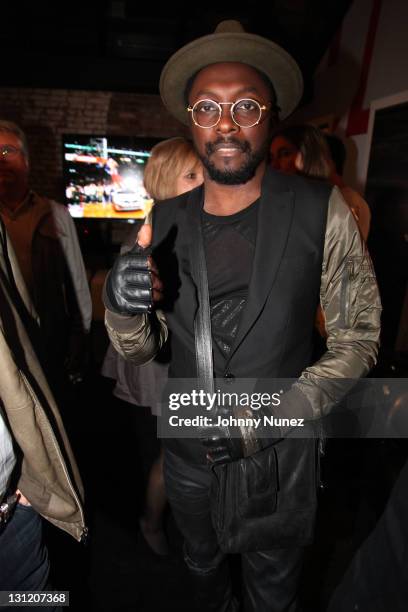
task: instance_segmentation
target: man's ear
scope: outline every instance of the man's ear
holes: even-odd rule
[[[296,168],[299,172],[302,172],[304,168],[304,163],[303,156],[301,152],[298,152],[296,155],[295,159],[294,164]]]

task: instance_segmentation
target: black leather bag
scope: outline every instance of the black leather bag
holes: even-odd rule
[[[226,553],[234,553],[267,549],[265,545],[269,538],[276,541],[275,521],[270,520],[276,509],[278,485],[276,450],[271,447],[260,452],[233,462],[213,467],[213,475],[210,493],[212,519],[221,550]],[[268,534],[268,523],[273,529],[273,533]],[[255,528],[263,523],[263,529]]]

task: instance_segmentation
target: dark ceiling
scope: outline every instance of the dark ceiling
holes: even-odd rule
[[[218,22],[224,19],[239,19],[247,30],[267,37],[281,45],[293,55],[301,67],[306,83],[305,100],[311,96],[312,75],[353,0],[270,0],[266,3],[255,1],[244,3],[242,8],[236,3],[220,3],[219,8],[209,8],[206,2],[191,2],[179,7],[169,2],[163,7],[157,2],[130,0],[89,1],[57,0],[51,5],[39,2],[23,4],[15,1],[15,8],[9,6],[6,17],[2,7],[2,24],[0,31],[2,54],[1,80],[3,86],[40,87],[111,90],[144,93],[157,93],[159,76],[163,65],[173,52],[194,38],[213,32]]]

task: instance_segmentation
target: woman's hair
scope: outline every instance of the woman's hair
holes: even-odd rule
[[[281,136],[287,140],[301,153],[303,165],[302,173],[315,178],[328,179],[330,172],[330,154],[327,143],[322,132],[314,126],[305,124],[286,127],[274,133],[272,137]]]
[[[333,134],[324,133],[324,136],[331,158],[335,167],[336,172],[339,176],[343,176],[344,167],[346,160],[347,155],[345,146],[342,140],[337,136]]]
[[[200,163],[196,153],[191,142],[182,137],[176,137],[160,142],[152,148],[151,155],[146,165],[144,173],[144,185],[146,190],[154,200],[163,200],[177,196],[176,187],[176,182],[186,165],[190,162],[193,169]]]

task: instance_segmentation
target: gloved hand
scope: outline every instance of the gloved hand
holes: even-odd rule
[[[226,428],[218,427],[214,427],[208,433],[208,437],[203,437],[201,440],[207,450],[207,459],[211,466],[219,465],[237,460],[245,456],[241,438],[231,437]]]
[[[201,431],[201,441],[207,450],[207,458],[211,466],[219,465],[237,460],[263,449],[263,441],[256,439],[253,429],[251,432],[246,431],[245,433],[252,433],[251,439],[248,444],[248,438],[243,438],[243,432],[240,427],[229,424],[224,426],[220,425],[204,428]],[[213,418],[213,422],[218,422],[220,417],[224,420],[238,415],[230,407],[222,406],[217,406]]]
[[[282,438],[283,431],[279,428],[271,427],[267,433],[268,437],[263,436],[259,436],[259,431],[249,424],[241,427],[229,424],[225,426],[219,425],[201,429],[201,441],[207,450],[207,458],[211,466],[223,464],[253,455],[274,444]],[[249,408],[233,409],[222,406],[217,406],[213,420],[214,422],[218,422],[218,417],[227,418],[233,417],[247,419],[251,422],[251,418],[261,418],[265,415],[272,416],[272,411],[268,408],[264,408],[259,410],[253,411]]]
[[[207,449],[207,458],[211,466],[224,464],[241,459],[255,454],[274,444],[282,437],[280,434],[266,438],[255,438],[253,435],[251,441],[248,445],[243,437],[238,437],[232,436],[227,430],[227,428],[210,428],[215,431],[206,438],[202,438],[202,442]]]
[[[129,251],[118,256],[106,279],[104,293],[104,302],[106,307],[117,314],[130,316],[138,314],[145,314],[151,312],[153,308],[153,303],[162,300],[162,284],[159,278],[157,269],[150,255],[150,246],[152,238],[151,225],[143,225],[139,231],[136,245]]]

